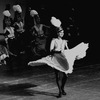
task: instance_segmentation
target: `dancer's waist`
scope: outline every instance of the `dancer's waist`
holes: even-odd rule
[[[54,51],[54,53],[61,53],[61,51]]]
[[[50,53],[54,54],[57,53],[61,53],[61,51],[53,51]]]

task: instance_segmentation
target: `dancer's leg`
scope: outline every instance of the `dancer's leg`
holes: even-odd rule
[[[63,96],[64,95],[66,95],[66,93],[64,89],[67,79],[68,75],[67,75],[64,73],[63,72],[62,84],[61,88]]]
[[[61,90],[62,85],[63,73],[57,70],[55,70],[56,77],[56,81],[59,91],[59,93],[57,97],[61,97],[62,95],[62,88]]]

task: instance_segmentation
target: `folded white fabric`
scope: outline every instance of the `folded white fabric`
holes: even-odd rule
[[[3,54],[0,56],[0,60],[3,60],[7,57],[9,57],[9,55]]]
[[[51,24],[54,25],[54,26],[59,28],[61,25],[61,21],[55,17],[51,17]]]
[[[34,15],[38,15],[38,12],[35,10],[31,10],[30,12],[30,16],[34,17]]]
[[[11,15],[9,11],[10,10],[5,10],[4,12],[3,10],[3,15],[7,17],[10,17]]]
[[[74,72],[73,71],[73,67],[75,60],[78,60],[84,58],[86,56],[86,52],[89,47],[89,45],[90,44],[86,43],[83,42],[79,44],[73,48],[72,49],[64,50],[63,55],[64,53],[65,58],[66,58],[69,65],[69,69],[67,71],[63,69],[63,71],[57,64],[56,62],[55,64],[55,57],[49,55],[49,56],[41,58],[41,59],[34,61],[30,61],[28,64],[28,65],[33,66],[37,66],[45,64],[49,65],[51,67],[66,73],[66,74]]]
[[[22,9],[20,5],[13,5],[13,9],[14,11],[18,11],[20,14],[22,11]]]

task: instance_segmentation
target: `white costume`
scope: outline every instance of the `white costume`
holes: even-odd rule
[[[10,10],[5,10],[4,12],[3,10],[3,15],[7,17],[10,17],[11,15],[9,11]]]
[[[17,12],[22,13],[22,9],[20,5],[13,5],[13,10],[15,11],[19,11]]]
[[[4,29],[4,33],[6,33],[8,30],[9,33],[7,37],[11,39],[15,38],[14,29],[14,27],[7,27]]]
[[[79,44],[73,48],[72,49],[68,49],[67,43],[67,40],[63,40],[60,38],[58,39],[57,37],[55,40],[54,38],[51,42],[50,51],[54,50],[54,54],[53,55],[49,55],[38,60],[34,61],[30,61],[28,64],[28,65],[33,66],[38,66],[44,64],[46,64],[53,68],[54,68],[60,71],[65,72],[65,74],[72,73],[73,71],[73,67],[75,60],[78,60],[86,56],[86,51],[88,48],[88,43],[85,43],[83,42]],[[52,17],[51,19],[51,23],[56,27],[60,29],[61,28],[60,25],[61,27],[61,22],[60,20],[55,18],[56,17]],[[67,49],[65,49],[66,47]]]
[[[61,65],[60,67],[58,62],[57,62],[55,57],[50,55],[46,57],[44,57],[41,59],[35,61],[31,61],[27,64],[31,66],[36,66],[44,64],[46,64],[50,66],[51,66],[51,67],[66,73],[66,74],[74,72],[73,71],[73,67],[75,59],[76,60],[78,60],[86,56],[86,51],[88,48],[88,44],[86,44],[82,42],[82,43],[79,44],[73,48],[72,49],[64,50],[63,55],[64,53],[65,58],[66,58],[69,65],[69,69],[67,70],[64,69],[64,67],[63,69]]]

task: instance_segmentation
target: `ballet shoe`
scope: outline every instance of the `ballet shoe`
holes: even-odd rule
[[[66,95],[66,92],[64,91],[63,90],[62,95]]]
[[[62,96],[62,94],[60,92],[57,96],[57,98],[61,98]]]
[[[62,95],[66,95],[66,93],[62,88]]]

